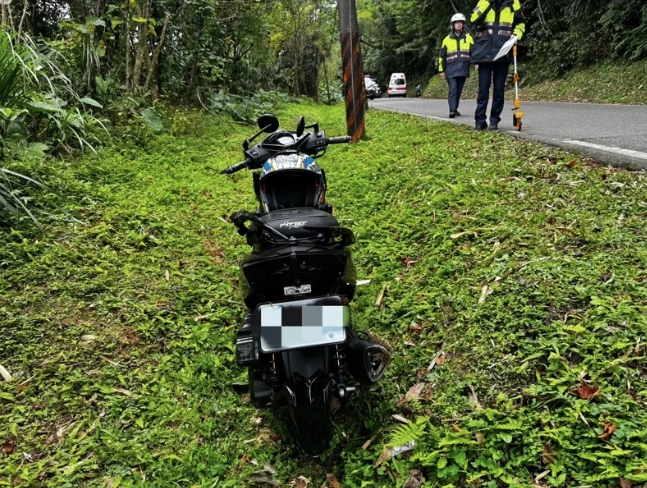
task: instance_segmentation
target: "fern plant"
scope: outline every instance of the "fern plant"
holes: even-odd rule
[[[426,432],[428,423],[426,417],[419,417],[415,423],[402,424],[394,427],[390,434],[388,444],[387,442],[386,447],[394,447],[403,446],[419,440]]]

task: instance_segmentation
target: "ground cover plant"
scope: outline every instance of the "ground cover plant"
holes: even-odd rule
[[[647,103],[647,64],[643,62],[620,64],[602,63],[570,72],[547,80],[539,75],[541,68],[536,65],[520,65],[520,98],[524,101],[549,101],[584,103],[623,104],[638,104],[643,105]],[[447,82],[435,76],[423,84],[423,95],[428,98],[446,98],[448,93]],[[476,99],[478,91],[478,73],[473,70],[471,76],[466,83],[462,99]],[[510,78],[506,91],[506,99],[514,100],[514,86]]]
[[[299,455],[271,412],[255,410],[238,386],[247,376],[235,364],[232,341],[244,310],[237,289],[237,261],[248,251],[225,217],[254,203],[250,174],[221,177],[218,170],[240,159],[240,142],[252,129],[194,113],[180,114],[166,133],[120,144],[74,163],[56,161],[32,171],[50,192],[52,205],[81,221],[43,221],[44,229],[3,227],[0,237],[0,433],[0,486],[111,487],[123,486],[198,487],[251,486],[253,478],[285,484],[303,475],[318,487],[333,474],[344,487],[401,487],[416,468],[429,486],[639,486],[647,481],[645,346],[647,296],[645,175],[596,166],[568,153],[495,134],[475,134],[468,128],[372,110],[368,116],[368,138],[357,145],[331,148],[321,163],[328,173],[329,197],[340,220],[356,232],[355,258],[360,278],[372,281],[359,288],[354,307],[357,326],[391,342],[395,358],[384,381],[335,415],[336,434],[330,452],[315,461]],[[292,127],[300,114],[320,122],[330,136],[344,133],[344,108],[300,104],[279,113],[284,126]],[[413,451],[387,458],[390,447],[413,445]]]

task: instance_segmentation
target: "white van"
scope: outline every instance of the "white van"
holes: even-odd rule
[[[406,78],[404,73],[393,73],[391,76],[389,85],[388,90],[388,97],[399,96],[406,97],[407,93],[407,89]]]

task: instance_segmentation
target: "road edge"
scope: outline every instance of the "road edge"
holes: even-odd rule
[[[522,132],[503,130],[498,131],[498,133],[512,137],[516,137],[528,141],[538,142],[553,147],[557,148],[592,159],[597,163],[607,166],[633,171],[647,171],[647,160],[645,160],[621,154],[608,152],[601,150],[573,144],[567,144],[569,142],[550,139],[539,136],[528,136]],[[374,105],[370,105],[371,109],[379,110],[422,118],[436,120],[444,123],[456,125],[469,125],[458,122],[453,122],[445,118],[380,107]]]

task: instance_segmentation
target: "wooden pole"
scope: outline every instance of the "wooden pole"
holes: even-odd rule
[[[344,88],[347,124],[347,134],[352,137],[354,143],[361,139],[365,136],[365,123],[364,119],[366,103],[366,95],[364,83],[364,76],[360,42],[360,35],[355,0],[338,0],[337,4],[339,13],[340,33],[342,55]]]

